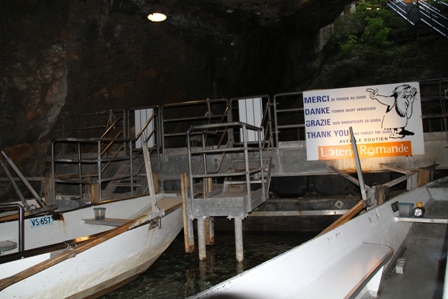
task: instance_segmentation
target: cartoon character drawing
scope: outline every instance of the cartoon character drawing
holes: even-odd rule
[[[408,119],[412,116],[413,110],[413,103],[418,89],[407,84],[403,84],[396,87],[390,96],[387,96],[378,94],[378,89],[367,88],[366,91],[370,93],[370,98],[377,101],[382,104],[388,106],[382,121],[382,129],[391,129],[392,131],[390,138],[403,138],[407,135],[414,135],[414,133],[405,129],[408,123]]]

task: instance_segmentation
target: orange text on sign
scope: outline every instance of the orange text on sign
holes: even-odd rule
[[[399,141],[395,142],[372,143],[366,144],[358,144],[357,146],[359,157],[363,158],[376,157],[408,156],[412,155],[412,146],[411,141]],[[336,145],[334,146],[319,146],[318,149],[319,160],[331,160],[340,159],[353,158],[353,151],[351,145]]]

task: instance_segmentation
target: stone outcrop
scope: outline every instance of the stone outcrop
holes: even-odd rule
[[[221,0],[163,1],[171,17],[163,23],[151,23],[145,18],[150,2],[138,0],[22,0],[0,2],[0,75],[0,149],[7,153],[27,176],[40,176],[44,174],[50,139],[61,136],[58,130],[60,116],[77,115],[112,109],[125,109],[188,100],[279,93],[321,87],[336,87],[334,83],[316,79],[319,72],[329,77],[334,66],[320,70],[325,58],[319,38],[319,30],[335,20],[349,1],[326,0],[293,1],[287,0],[267,1],[227,1]]]

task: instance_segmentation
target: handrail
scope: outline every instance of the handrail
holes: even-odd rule
[[[136,140],[138,140],[149,125],[153,120],[155,118],[156,114],[154,114],[156,113],[152,114],[150,118],[147,120],[145,124],[136,136],[135,139]],[[153,135],[155,131],[155,129],[149,134],[152,135]],[[149,140],[149,137],[145,140],[145,141]]]
[[[264,128],[237,121],[235,122],[216,124],[192,126],[187,131],[187,148],[189,165],[190,197],[194,199],[193,180],[195,178],[200,178],[204,179],[210,177],[216,177],[214,178],[245,175],[246,189],[247,196],[251,197],[251,180],[250,175],[260,171],[261,174],[261,182],[263,189],[262,191],[265,195],[264,169],[262,166],[262,162],[260,161],[260,166],[255,169],[250,169],[249,164],[249,152],[253,152],[258,151],[260,160],[262,159],[261,147],[262,149],[261,140],[261,133]],[[243,140],[244,146],[242,147],[219,149],[206,149],[206,145],[202,143],[202,149],[198,149],[192,150],[190,139],[194,132],[199,132],[196,134],[206,134],[211,129],[219,128],[225,126],[241,127],[243,131]],[[218,152],[233,153],[242,152],[244,156],[245,169],[241,171],[229,173],[210,173],[207,168],[207,154],[220,153]],[[193,166],[192,155],[198,155],[202,156],[202,160],[201,164],[203,168],[203,172],[200,174],[193,174]],[[247,130],[252,130],[258,132],[258,147],[249,147],[247,140]]]
[[[226,118],[229,123],[232,119],[231,111],[228,109],[230,100],[222,98],[220,99],[211,99],[190,101],[178,103],[172,103],[161,106],[160,121],[161,147],[164,154],[166,148],[185,147],[185,139],[181,139],[181,137],[186,138],[186,132],[191,125],[200,125],[204,123],[210,124],[211,123],[223,122]],[[185,116],[185,111],[189,109],[190,113],[188,116]]]
[[[6,210],[17,209],[18,213],[18,231],[18,248],[19,252],[25,251],[24,250],[25,243],[24,236],[24,206],[23,208],[20,204],[14,203],[8,203],[6,204],[0,204],[0,210]]]
[[[84,180],[86,176],[90,177],[94,176],[97,177],[98,186],[101,186],[102,182],[107,182],[115,179],[112,178],[103,178],[102,176],[104,167],[101,165],[105,162],[109,162],[106,167],[113,161],[118,161],[129,160],[130,166],[130,172],[127,177],[131,177],[131,192],[133,192],[132,186],[134,174],[132,168],[132,144],[136,139],[122,138],[55,138],[51,144],[51,181],[52,179],[51,193],[50,197],[53,202],[55,201],[56,187],[55,182],[77,184],[79,189],[79,197],[83,198],[83,185],[92,184],[91,180]],[[106,142],[123,142],[123,146],[119,148],[124,150],[127,143],[129,147],[129,155],[125,153],[123,157],[117,157],[118,153],[117,153],[111,158],[105,158],[102,156],[101,145]],[[56,178],[56,163],[77,164],[76,178],[63,180]],[[56,144],[58,144],[60,143],[64,146],[68,143],[75,143],[77,146],[77,158],[63,159],[56,157]],[[91,143],[96,144],[97,150],[96,157],[92,157],[86,158],[83,156],[91,153],[81,153],[81,145],[88,144]],[[93,169],[93,174],[86,172],[89,165],[92,165]],[[98,200],[101,201],[101,192],[99,189]]]
[[[101,153],[101,156],[103,156],[113,144],[114,142],[115,141],[110,141],[109,143],[104,149]],[[118,132],[116,136],[113,139],[115,140],[119,138],[119,136],[123,134],[123,131],[119,131],[121,132]],[[103,138],[102,136],[101,138]]]
[[[420,14],[424,16],[420,20],[446,38],[448,38],[448,18],[441,14],[439,10],[428,4],[422,1],[417,1],[417,5],[419,8]]]

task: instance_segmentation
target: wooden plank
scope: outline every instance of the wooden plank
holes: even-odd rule
[[[407,174],[402,176],[386,183],[382,185],[384,186],[391,187],[400,183],[418,174],[414,173],[409,173]]]
[[[126,223],[130,221],[132,219],[128,219],[110,218],[106,218],[101,220],[93,219],[84,219],[85,223],[94,225],[98,225],[113,226],[117,227]]]
[[[438,164],[434,164],[426,167],[422,167],[418,169],[418,186],[422,186],[428,183],[433,180],[434,173],[435,169]]]
[[[44,192],[45,202],[47,205],[51,204],[51,200],[52,201],[56,198],[51,198],[51,194],[53,189],[52,185],[53,183],[51,176],[51,173],[49,173],[45,176],[44,187]]]
[[[408,174],[412,171],[400,167],[392,166],[394,165],[389,165],[384,163],[380,163],[380,166],[383,168],[396,172],[404,174]]]
[[[167,198],[165,198],[160,199],[157,203],[159,209],[163,209],[165,213],[165,215],[178,208],[182,206],[182,199],[178,198],[165,197]]]
[[[184,240],[185,252],[187,253],[191,253],[195,251],[194,244],[194,235],[193,231],[192,224],[188,217],[188,200],[187,196],[188,192],[188,176],[186,173],[182,173],[181,176],[181,180],[182,202],[183,212]]]
[[[153,211],[157,211],[157,205],[155,191],[154,182],[152,174],[152,170],[151,165],[149,152],[147,142],[144,142],[143,147],[142,146],[143,151],[144,161],[147,178],[149,191],[149,195],[151,200]]]
[[[358,214],[365,208],[365,204],[363,200],[361,200],[351,209],[345,214],[324,230],[317,236],[319,236],[343,224],[347,222],[352,218]]]
[[[90,191],[91,199],[91,203],[99,203],[100,199],[100,193],[101,191],[98,182],[94,182],[94,183],[90,185]]]

